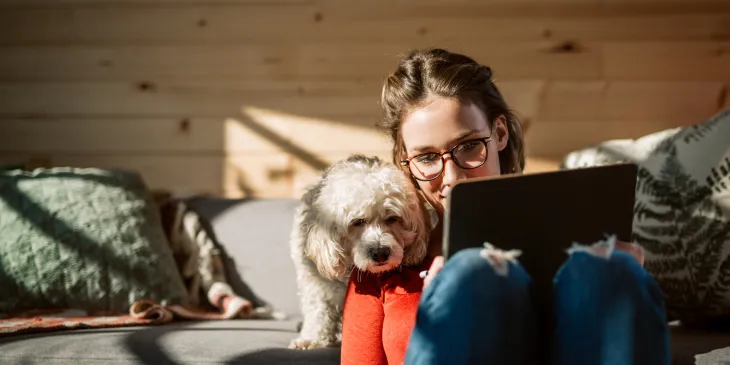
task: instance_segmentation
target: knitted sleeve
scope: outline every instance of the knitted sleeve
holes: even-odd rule
[[[342,334],[341,365],[387,365],[388,363],[383,347],[383,335],[384,312],[380,286],[376,277],[369,275],[361,275],[358,279],[358,270],[353,270],[349,282],[344,306]]]
[[[410,336],[415,325],[419,303],[422,292],[423,280],[419,276],[420,269],[425,269],[429,266],[418,268],[404,268],[399,272],[391,277],[384,290],[384,305],[383,344],[389,364],[403,364]]]

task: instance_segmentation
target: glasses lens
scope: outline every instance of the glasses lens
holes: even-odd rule
[[[411,172],[416,179],[427,180],[431,180],[435,178],[440,174],[443,167],[443,161],[440,155],[435,153],[427,153],[414,157],[409,164]]]
[[[487,152],[486,143],[481,140],[477,140],[473,141],[467,141],[457,146],[454,150],[452,156],[457,160],[458,164],[465,168],[475,168],[481,166],[487,160]]]

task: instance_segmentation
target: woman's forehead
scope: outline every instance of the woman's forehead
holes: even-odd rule
[[[402,135],[407,151],[421,150],[425,147],[434,148],[445,148],[451,141],[471,132],[486,131],[488,126],[487,119],[483,111],[476,105],[472,103],[463,103],[455,99],[437,98],[413,110],[405,116],[402,125]]]

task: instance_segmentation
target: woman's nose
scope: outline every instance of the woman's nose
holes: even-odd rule
[[[449,154],[448,156],[444,156],[444,165],[442,185],[450,185],[464,178],[465,176],[464,170],[458,167]]]

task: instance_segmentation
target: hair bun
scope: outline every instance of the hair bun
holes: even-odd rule
[[[481,72],[484,72],[486,77],[491,80],[493,75],[490,67],[484,65],[480,65],[479,68]]]

